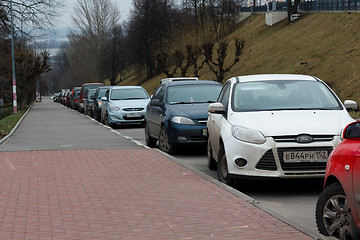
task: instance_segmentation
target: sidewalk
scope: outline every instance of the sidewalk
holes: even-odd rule
[[[119,136],[100,125],[81,115],[48,100],[35,105],[25,118],[14,135],[0,147],[0,239],[142,239],[270,239],[302,240],[311,238],[277,219],[221,187],[210,182],[178,164],[156,150],[147,149]],[[84,142],[76,149],[76,142],[66,145],[64,139],[50,140],[52,136],[45,133],[53,133],[56,129],[65,129],[66,120],[53,124],[39,123],[41,116],[56,114],[52,111],[60,112],[71,119],[76,118],[84,121],[83,126],[88,125],[90,131],[94,131],[102,141],[97,150],[96,144]],[[122,138],[117,141],[125,145],[105,145],[107,136],[111,139]],[[27,137],[27,133],[40,128],[39,124],[42,128],[39,136]],[[49,151],[34,142],[38,140],[48,144]],[[69,132],[66,136],[70,139],[75,137]],[[77,132],[77,138],[82,138],[81,134]]]

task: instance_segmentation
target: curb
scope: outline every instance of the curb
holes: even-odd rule
[[[0,145],[7,141],[13,134],[16,130],[24,118],[28,113],[34,104],[35,103],[31,104],[29,108],[28,109],[17,123],[13,128],[10,133],[5,136],[5,137],[0,140]]]

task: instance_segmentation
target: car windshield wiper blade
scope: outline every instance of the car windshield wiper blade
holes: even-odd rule
[[[206,101],[202,102],[173,102],[169,104],[196,104],[209,103],[213,103],[216,101]]]

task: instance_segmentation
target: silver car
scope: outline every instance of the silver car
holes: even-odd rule
[[[149,96],[145,89],[140,86],[114,86],[109,88],[106,93],[105,96],[101,98],[103,102],[101,109],[101,122],[106,124],[112,127],[116,125],[125,124],[130,124],[139,123],[144,125],[145,121],[146,106],[150,100]]]

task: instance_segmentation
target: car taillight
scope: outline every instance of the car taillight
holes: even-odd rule
[[[74,99],[74,102],[78,102],[78,99]]]

